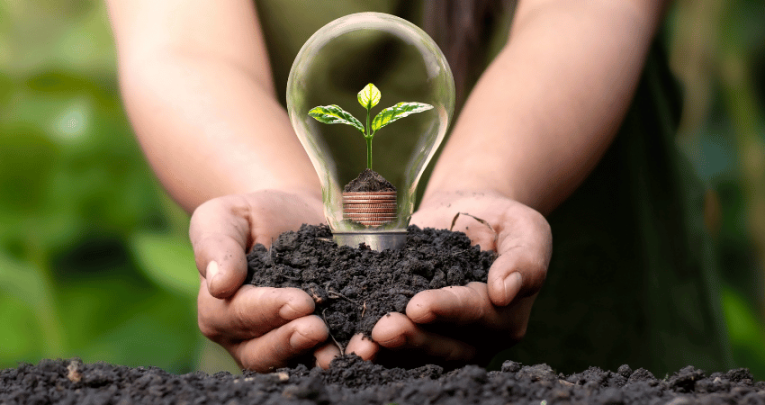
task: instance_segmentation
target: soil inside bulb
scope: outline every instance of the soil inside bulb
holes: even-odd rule
[[[298,232],[287,232],[279,236],[270,250],[258,243],[248,255],[249,269],[248,282],[258,286],[300,288],[313,298],[316,304],[314,313],[326,321],[332,336],[344,348],[354,334],[362,333],[369,337],[376,322],[391,311],[404,313],[408,302],[416,293],[428,289],[465,285],[473,281],[486,282],[489,268],[494,260],[496,254],[471,245],[469,238],[463,233],[409,226],[406,244],[399,250],[372,251],[363,244],[356,248],[335,245],[329,227],[303,225]]]
[[[344,186],[344,192],[371,192],[392,191],[396,191],[396,188],[380,174],[368,168],[358,174],[360,175]]]

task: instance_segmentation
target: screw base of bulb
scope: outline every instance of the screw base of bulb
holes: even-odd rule
[[[382,251],[387,249],[394,250],[401,248],[406,243],[407,231],[387,231],[385,232],[337,232],[333,233],[333,240],[340,246],[347,246],[357,248],[360,243],[364,243],[373,250]]]

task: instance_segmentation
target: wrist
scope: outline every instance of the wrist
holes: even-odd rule
[[[479,196],[487,196],[518,201],[518,195],[513,187],[500,186],[497,180],[491,181],[485,181],[479,177],[468,177],[463,174],[458,177],[447,182],[431,181],[428,186],[423,196],[421,206],[444,203],[447,204],[451,201]]]
[[[488,188],[464,188],[461,189],[434,190],[424,196],[419,206],[419,210],[444,210],[454,213],[464,211],[470,207],[472,207],[477,200],[484,201],[513,201],[513,199],[508,197],[499,191]]]

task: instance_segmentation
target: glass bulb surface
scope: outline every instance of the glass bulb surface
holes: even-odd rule
[[[292,125],[314,166],[321,182],[325,216],[333,233],[349,233],[402,232],[408,226],[415,203],[416,187],[426,167],[444,138],[454,111],[454,79],[443,53],[429,36],[415,25],[401,18],[383,13],[366,12],[349,15],[335,20],[321,28],[305,43],[294,61],[287,84],[287,106]],[[379,129],[374,135],[372,149],[373,169],[395,186],[395,219],[388,214],[386,223],[370,226],[349,219],[343,208],[343,187],[367,167],[367,146],[363,132],[351,125],[326,125],[309,116],[309,111],[318,106],[337,105],[358,119],[363,127],[367,117],[367,111],[357,99],[357,93],[370,83],[374,83],[381,92],[380,103],[370,110],[370,120],[384,109],[400,102],[417,102],[432,105],[433,109],[408,116]]]

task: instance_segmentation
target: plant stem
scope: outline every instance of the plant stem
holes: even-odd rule
[[[372,144],[373,134],[370,133],[370,112],[371,112],[369,108],[367,108],[366,121],[366,132],[365,137],[367,148],[367,165],[370,170],[372,170]]]
[[[367,165],[370,170],[372,170],[372,139],[373,139],[370,135],[369,137],[365,137],[367,149]]]
[[[371,137],[372,135],[370,132],[370,109],[367,109],[366,112],[367,112],[366,117],[366,130],[365,137]]]

